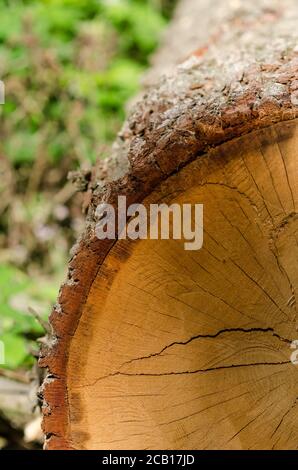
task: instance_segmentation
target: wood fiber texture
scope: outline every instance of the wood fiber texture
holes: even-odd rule
[[[46,449],[83,448],[85,443],[93,445],[83,426],[72,433],[72,422],[78,423],[79,417],[71,414],[71,401],[80,402],[79,392],[76,399],[70,394],[68,378],[73,376],[70,352],[82,324],[81,319],[101,269],[115,242],[110,240],[101,241],[96,238],[94,230],[94,210],[101,201],[116,204],[118,195],[127,195],[128,204],[139,202],[159,192],[162,185],[170,181],[175,186],[183,171],[205,158],[209,159],[224,143],[235,142],[240,138],[239,145],[247,145],[253,132],[269,149],[272,144],[275,155],[280,141],[288,141],[293,155],[292,179],[298,170],[293,143],[295,139],[295,120],[298,116],[298,6],[296,1],[215,1],[195,3],[190,1],[181,2],[175,19],[160,53],[161,58],[168,54],[173,37],[173,49],[185,22],[179,20],[182,15],[190,21],[192,33],[186,61],[158,80],[158,85],[150,88],[127,120],[114,145],[109,158],[95,166],[87,195],[90,202],[85,232],[74,248],[69,266],[68,278],[61,288],[59,298],[51,316],[53,334],[41,355],[40,364],[50,370],[43,386],[44,403],[43,408]],[[273,325],[266,326],[231,326],[240,336],[252,333],[283,343]],[[275,234],[286,225],[289,217],[296,217],[295,206],[291,211],[288,207],[282,218],[268,213],[270,228]],[[218,326],[217,332],[205,333],[218,337],[230,328]],[[293,333],[291,325],[283,344],[288,348]],[[171,55],[170,63],[177,57],[179,62],[183,57],[184,51]],[[275,169],[275,178],[286,180],[280,169]],[[278,204],[285,199],[288,205],[289,189],[286,196],[279,194]],[[293,201],[297,195],[297,183],[294,183]],[[273,190],[259,185],[267,195]],[[159,74],[157,64],[164,61],[157,58],[155,76]],[[223,188],[219,194],[224,199],[228,196]],[[174,438],[164,445],[174,445]],[[240,184],[235,175],[235,188]],[[86,331],[88,336],[88,325],[84,319]],[[231,172],[236,169],[231,163]]]

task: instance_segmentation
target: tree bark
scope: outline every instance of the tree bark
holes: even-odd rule
[[[195,2],[188,0],[180,4],[165,44],[155,62],[154,81],[162,69],[167,72],[136,106],[115,143],[109,159],[95,165],[87,196],[89,207],[85,233],[74,248],[68,274],[51,317],[53,332],[49,346],[42,351],[40,363],[50,371],[43,385],[44,429],[47,449],[159,449],[247,449],[296,449],[298,433],[295,421],[298,386],[297,366],[291,361],[291,346],[297,335],[296,294],[298,279],[297,259],[298,145],[298,6],[296,0],[212,1]],[[95,233],[95,210],[99,203],[108,202],[116,208],[118,195],[127,196],[127,203],[204,203],[204,242],[202,250],[190,252],[183,250],[184,240],[98,240]],[[171,71],[169,63],[185,61]]]

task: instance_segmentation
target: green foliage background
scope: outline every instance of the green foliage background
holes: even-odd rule
[[[47,315],[56,297],[59,283],[63,277],[68,250],[82,228],[81,200],[65,182],[69,170],[87,166],[104,155],[124,119],[126,101],[137,92],[141,76],[148,64],[148,58],[156,47],[174,2],[170,0],[23,0],[0,0],[0,79],[4,81],[6,89],[6,103],[0,109],[0,340],[5,342],[7,368],[27,367],[32,361],[28,347],[30,343],[34,348],[36,339],[43,332],[28,310],[31,306],[43,316]]]

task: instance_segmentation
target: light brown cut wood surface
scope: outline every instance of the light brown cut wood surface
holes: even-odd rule
[[[258,448],[295,449],[298,444],[296,400],[298,396],[297,367],[291,361],[291,343],[298,336],[296,314],[297,276],[298,122],[298,0],[181,0],[164,44],[155,61],[149,83],[155,83],[138,103],[126,121],[107,159],[97,161],[88,184],[85,205],[88,210],[85,230],[72,251],[67,278],[63,284],[50,318],[52,333],[41,351],[40,365],[49,369],[43,385],[43,425],[46,449],[145,449]],[[196,252],[185,252],[182,240],[132,242],[112,240],[98,240],[95,233],[96,209],[99,203],[110,203],[116,210],[118,195],[127,196],[127,204],[158,202],[204,203],[204,248]],[[156,83],[161,70],[170,72]],[[185,58],[185,63],[168,70]]]
[[[68,439],[74,449],[296,449],[298,445],[298,367],[291,363],[291,342],[298,338],[296,302],[298,279],[298,178],[298,120],[277,124],[226,143],[189,164],[164,182],[145,200],[146,205],[153,202],[204,203],[204,246],[200,251],[184,251],[183,240],[166,240],[118,241],[110,251],[99,270],[83,307],[79,323],[70,345],[66,377],[70,421]]]

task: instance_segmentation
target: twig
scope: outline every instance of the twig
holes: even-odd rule
[[[38,312],[30,306],[29,305],[28,310],[35,318],[45,331],[50,335],[51,335],[51,328],[48,322],[44,320]]]

